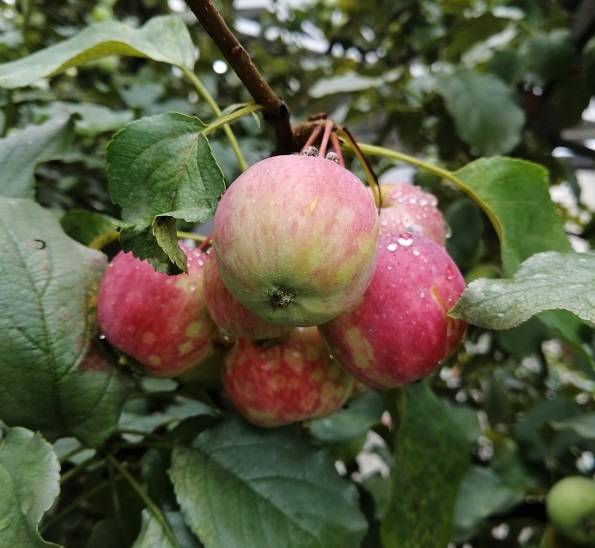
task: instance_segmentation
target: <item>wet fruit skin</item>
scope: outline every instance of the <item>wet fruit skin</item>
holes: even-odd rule
[[[197,250],[184,249],[188,260],[188,273],[170,276],[155,271],[148,262],[139,260],[130,253],[120,252],[111,262],[102,280],[98,297],[98,319],[102,332],[111,344],[143,365],[147,373],[156,376],[175,376],[206,360],[214,351],[213,343],[217,334],[217,327],[209,316],[203,297],[203,255]]]
[[[269,322],[280,325],[301,326],[318,325],[334,317],[358,300],[368,285],[374,270],[376,241],[378,232],[378,215],[371,195],[359,179],[338,164],[322,158],[298,155],[272,157],[255,164],[235,181],[220,201],[215,217],[213,239],[220,274],[226,287],[247,309]]]
[[[437,200],[435,196],[414,185],[406,183],[381,184],[382,207],[380,218],[380,233],[398,234],[405,231],[425,234],[441,246],[445,246],[446,236],[446,226],[444,218],[437,206]]]
[[[427,375],[436,368],[441,360],[451,354],[460,345],[467,323],[447,317],[447,312],[456,302],[465,286],[461,273],[443,248],[424,235],[405,232],[399,235],[381,234],[378,245],[378,260],[373,280],[358,305],[320,328],[333,353],[344,368],[358,380],[377,389],[386,389],[413,382]]]
[[[238,411],[251,422],[262,427],[273,427],[327,415],[338,409],[351,394],[353,381],[330,356],[317,328],[295,328],[287,337],[275,342],[269,341],[259,345],[248,339],[239,339],[224,361],[223,380],[225,391]]]
[[[279,337],[289,332],[291,328],[283,326],[272,325],[249,311],[235,299],[225,286],[219,275],[214,251],[210,249],[205,258],[204,277],[204,291],[205,301],[211,317],[224,335],[233,338],[243,337],[253,339],[266,339]]]
[[[595,481],[589,478],[578,476],[569,476],[556,483],[548,493],[546,501],[547,512],[551,521],[556,529],[571,540],[582,545],[595,546]]]

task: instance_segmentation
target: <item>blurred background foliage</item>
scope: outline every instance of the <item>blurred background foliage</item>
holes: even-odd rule
[[[287,101],[295,123],[321,111],[350,128],[358,140],[401,150],[455,169],[479,156],[505,154],[538,162],[550,169],[551,191],[575,250],[591,249],[595,240],[595,101],[595,3],[588,0],[320,0],[226,0],[217,4],[275,91]],[[496,333],[470,327],[465,347],[442,368],[432,382],[437,393],[454,403],[453,413],[473,448],[475,464],[464,479],[456,505],[453,546],[563,546],[542,533],[547,523],[543,496],[558,478],[577,473],[591,476],[595,468],[595,380],[593,331],[583,329],[581,353],[567,345],[535,318],[512,330]],[[75,142],[36,169],[38,201],[58,212],[80,207],[119,216],[107,195],[104,165],[104,149],[113,132],[135,118],[170,111],[194,114],[207,121],[215,117],[177,69],[139,59],[110,57],[66,72],[28,88],[0,91],[0,131],[4,137],[19,128],[41,123],[65,111],[77,114]],[[12,60],[69,37],[89,24],[114,18],[137,26],[159,14],[177,13],[189,27],[199,54],[196,72],[222,108],[250,98],[182,0],[0,0],[0,63]],[[451,229],[448,248],[468,279],[501,275],[498,239],[482,210],[457,190],[422,172],[374,159],[375,171],[386,181],[414,181],[436,193]],[[344,417],[313,427],[313,434],[347,464],[344,473],[358,472],[368,516],[380,520],[387,500],[389,458],[382,424],[366,440],[365,429],[377,419],[380,401],[371,393]],[[233,125],[250,163],[269,154],[274,146],[269,129],[249,117]],[[215,154],[230,182],[238,173],[237,162],[221,132],[212,139]],[[159,468],[159,454],[145,455],[142,469]],[[66,527],[53,533],[61,542],[73,532]],[[100,542],[109,527],[101,525],[93,534]],[[364,428],[341,431],[345,424],[365,424]],[[365,544],[375,546],[373,529]],[[367,459],[359,458],[364,442]]]

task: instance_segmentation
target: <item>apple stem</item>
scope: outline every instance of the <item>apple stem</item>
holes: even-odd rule
[[[336,133],[334,132],[333,132],[330,137],[332,145],[333,150],[337,155],[339,159],[339,164],[343,167],[345,167],[344,157],[343,156],[340,145],[339,140]]]
[[[319,151],[319,157],[325,157],[327,146],[335,123],[331,120],[326,120],[324,127],[324,131]]]
[[[339,136],[343,139],[346,146],[353,151],[363,168],[367,178],[368,184],[372,191],[374,196],[374,200],[379,210],[382,206],[382,197],[381,188],[377,178],[368,159],[347,127],[341,126],[338,129]]]
[[[278,97],[261,74],[248,53],[228,26],[214,4],[212,0],[186,0],[186,3],[244,85],[257,104],[262,105],[264,118],[275,130],[277,145],[276,154],[286,154],[294,151],[294,139],[289,110],[285,102]]]
[[[212,234],[209,234],[200,245],[198,248],[199,253],[200,252],[204,252],[206,248],[210,245],[211,245],[212,238]]]
[[[300,152],[300,154],[304,154],[306,150],[310,145],[311,147],[320,134],[322,130],[321,126],[316,126],[302,148]]]

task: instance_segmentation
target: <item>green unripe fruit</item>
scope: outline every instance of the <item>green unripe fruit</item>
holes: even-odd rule
[[[552,523],[557,530],[569,539],[579,544],[591,546],[595,545],[595,481],[581,476],[569,476],[556,483],[547,495],[546,504],[549,517]]]

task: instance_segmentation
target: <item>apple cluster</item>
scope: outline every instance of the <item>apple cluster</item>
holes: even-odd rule
[[[211,248],[206,250],[183,247],[188,260],[188,272],[168,277],[128,253],[119,253],[110,264],[101,284],[98,299],[98,318],[103,333],[111,344],[137,361],[152,376],[179,376],[205,367],[222,345],[227,345],[221,372],[224,391],[239,412],[255,424],[270,427],[328,415],[340,407],[353,392],[356,384],[385,390],[419,380],[431,372],[461,344],[466,324],[447,315],[464,289],[464,279],[445,249],[445,224],[435,197],[410,184],[383,185],[380,189],[380,209],[376,206],[373,194],[356,176],[332,159],[304,154],[271,157],[252,166],[237,179],[223,195],[216,212]]]

